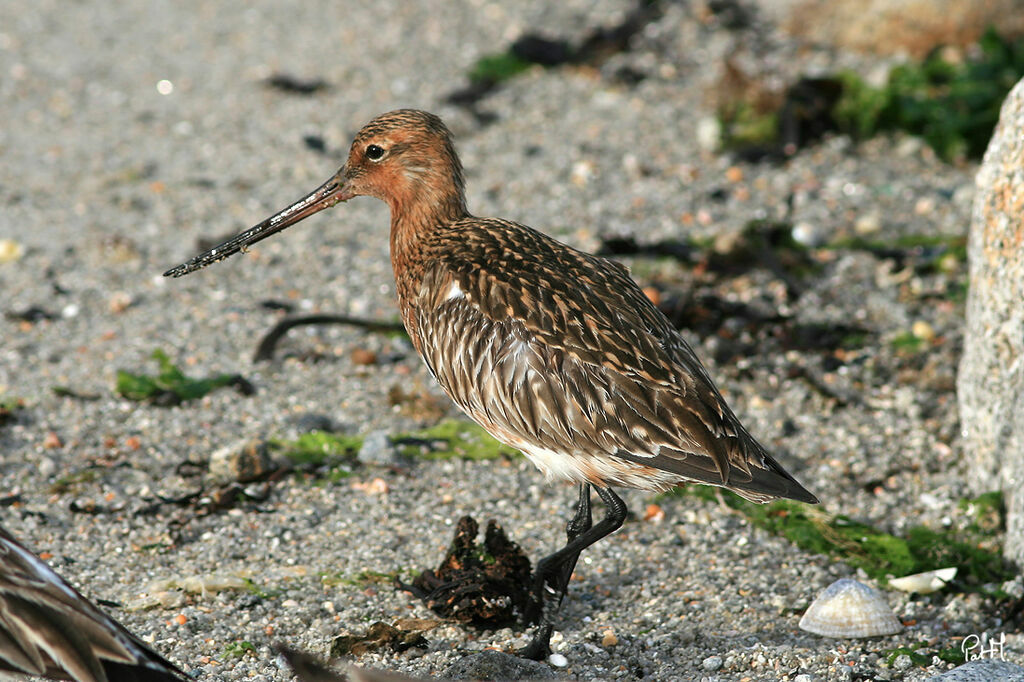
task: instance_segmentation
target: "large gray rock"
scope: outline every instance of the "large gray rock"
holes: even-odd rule
[[[968,248],[970,272],[964,352],[957,381],[967,477],[976,494],[1001,488],[1007,496],[1008,518],[1006,555],[1024,564],[1024,371],[1024,80],[1017,84],[1003,104],[1000,120],[978,173]]]
[[[446,671],[448,677],[458,680],[465,679],[502,681],[513,680],[537,680],[558,678],[556,674],[547,664],[521,658],[497,650],[486,650],[481,652],[470,654],[452,664]]]
[[[1003,660],[987,658],[972,661],[939,675],[929,678],[930,682],[1024,682],[1024,668]]]

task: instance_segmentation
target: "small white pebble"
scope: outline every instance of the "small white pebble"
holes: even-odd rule
[[[24,253],[24,249],[22,245],[14,240],[5,238],[0,240],[0,263],[13,262],[21,258]]]
[[[812,224],[807,222],[799,222],[792,228],[791,235],[794,240],[803,246],[811,248],[815,248],[824,244],[826,240],[824,232],[819,228]]]
[[[912,325],[912,333],[916,338],[927,341],[934,339],[936,335],[934,328],[927,322],[922,320],[917,320]]]
[[[854,223],[854,228],[857,233],[863,235],[872,234],[878,232],[882,227],[882,223],[880,215],[874,211],[866,214],[859,216]]]
[[[914,664],[910,656],[903,654],[899,654],[893,663],[893,667],[898,670],[904,671],[910,669]]]
[[[558,668],[562,668],[567,667],[568,663],[568,659],[564,655],[556,653],[552,653],[548,658],[549,664],[553,666]]]
[[[589,160],[582,160],[575,163],[572,168],[570,176],[570,181],[575,185],[579,187],[585,186],[595,174],[596,168],[595,164]]]
[[[716,116],[705,116],[698,120],[695,130],[695,139],[700,149],[705,151],[712,152],[718,150],[721,145],[722,137],[722,127],[720,122]]]

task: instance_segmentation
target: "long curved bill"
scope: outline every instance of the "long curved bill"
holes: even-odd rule
[[[343,172],[339,172],[324,184],[303,198],[251,228],[180,265],[165,272],[163,276],[180,277],[224,259],[236,253],[245,251],[247,247],[268,237],[320,211],[352,198],[355,194],[345,185]]]

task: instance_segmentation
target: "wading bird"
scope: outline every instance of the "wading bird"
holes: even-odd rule
[[[391,214],[390,251],[402,319],[415,348],[451,400],[497,439],[522,451],[545,475],[579,483],[576,513],[567,525],[567,545],[537,562],[534,587],[542,610],[539,629],[521,655],[538,659],[547,657],[553,624],[581,550],[621,527],[628,509],[612,489],[613,485],[659,492],[690,481],[722,487],[759,503],[782,497],[816,504],[816,498],[787,473],[745,429],[729,408],[690,346],[618,263],[575,250],[531,228],[510,221],[472,216],[466,208],[462,167],[448,130],[439,117],[419,110],[397,110],[374,118],[355,136],[346,164],[320,188],[259,224],[164,274],[176,278],[217,262],[317,212],[357,196],[377,197],[389,205]],[[589,502],[592,486],[606,507],[605,516],[594,525]]]
[[[180,682],[190,678],[107,615],[63,580],[43,561],[19,543],[0,526],[0,671],[80,682]]]

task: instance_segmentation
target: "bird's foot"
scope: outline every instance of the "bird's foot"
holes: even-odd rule
[[[530,643],[520,650],[516,651],[516,655],[521,658],[538,661],[546,660],[551,654],[550,643],[550,639],[553,627],[548,623],[542,623],[538,629]]]

